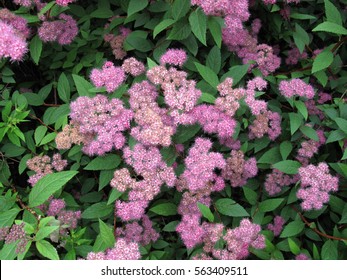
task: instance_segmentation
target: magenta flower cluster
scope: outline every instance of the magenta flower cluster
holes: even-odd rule
[[[66,45],[71,44],[74,39],[78,33],[78,29],[77,22],[69,15],[61,13],[58,20],[51,21],[45,20],[42,24],[38,30],[38,34],[40,38],[43,42],[57,42],[61,45]]]
[[[80,97],[70,104],[71,110],[70,117],[73,122],[79,125],[79,131],[85,138],[83,149],[84,152],[89,155],[102,155],[112,150],[113,148],[120,149],[125,145],[125,138],[122,133],[122,132],[130,128],[130,122],[133,117],[133,113],[129,110],[124,108],[122,101],[118,99],[112,99],[110,100],[105,96],[99,94],[92,98],[85,96]]]
[[[12,13],[6,9],[1,9],[0,12],[0,58],[9,58],[13,61],[19,61],[23,59],[23,57],[28,51],[26,39],[30,36],[30,29],[28,28],[26,19],[23,18]]]
[[[299,173],[301,184],[301,188],[297,192],[297,197],[303,200],[301,204],[302,209],[306,211],[311,210],[318,210],[322,208],[324,203],[327,203],[329,200],[329,193],[338,191],[338,184],[339,182],[338,177],[332,176],[329,172],[329,167],[325,162],[321,162],[316,166],[312,164],[308,165],[309,166],[299,168]]]
[[[108,61],[106,62],[105,62],[101,70],[98,69],[94,69],[91,71],[90,78],[94,85],[99,88],[105,86],[108,93],[110,93],[117,89],[124,81],[125,79],[125,74],[124,70],[120,67],[116,67],[112,62]]]
[[[296,78],[289,81],[281,81],[279,85],[279,89],[281,94],[286,97],[289,98],[296,96],[304,97],[308,99],[310,99],[314,98],[315,94],[313,87],[311,85],[307,84],[300,79]]]

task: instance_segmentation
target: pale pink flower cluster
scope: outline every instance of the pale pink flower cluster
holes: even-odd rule
[[[13,61],[19,61],[23,59],[23,57],[28,51],[26,39],[30,36],[30,30],[27,25],[27,20],[10,12],[8,9],[1,9],[0,12],[0,58],[9,58]]]
[[[26,7],[30,7],[32,4],[32,0],[13,0],[14,3],[18,5]]]
[[[67,6],[71,3],[75,2],[77,0],[56,0],[56,4],[62,6]]]
[[[159,233],[155,231],[155,230],[151,221],[147,215],[143,215],[140,221],[135,221],[131,223],[127,223],[124,228],[117,228],[116,233],[117,237],[119,238],[123,238],[128,242],[135,242],[141,244],[142,246],[146,246],[147,245],[151,242],[155,242],[159,237]]]
[[[125,78],[125,73],[123,69],[120,67],[116,67],[112,62],[108,61],[106,61],[103,66],[102,69],[96,69],[96,68],[91,71],[90,78],[94,85],[99,88],[105,86],[107,92],[110,93],[117,89],[124,81],[126,77]]]
[[[190,124],[194,121],[190,113],[191,113],[199,98],[202,94],[200,90],[196,88],[196,82],[191,80],[187,80],[187,73],[183,71],[180,71],[173,67],[167,69],[162,65],[151,68],[151,69],[147,71],[147,77],[152,83],[156,85],[160,85],[163,92],[166,105],[168,105],[168,112],[170,116],[174,119],[174,124]]]
[[[36,184],[38,180],[45,176],[45,175],[53,173],[54,170],[58,171],[58,172],[63,170],[67,165],[67,160],[62,159],[60,154],[54,154],[52,158],[52,159],[48,156],[47,155],[41,156],[35,156],[34,158],[30,159],[26,162],[28,168],[33,171],[35,172],[35,174],[30,176],[28,180],[28,182],[32,187]]]
[[[168,167],[161,157],[160,151],[157,147],[151,146],[147,147],[141,144],[137,144],[131,149],[127,147],[123,149],[125,162],[133,168],[137,175],[143,178],[141,181],[137,181],[131,177],[129,171],[125,169],[115,170],[114,177],[111,182],[111,186],[116,188],[120,191],[130,190],[128,194],[128,202],[118,200],[116,203],[116,209],[114,213],[124,221],[139,220],[144,216],[144,212],[150,201],[160,192],[160,188],[164,183],[171,187],[175,185],[176,177],[172,167]]]
[[[85,96],[80,97],[70,104],[71,112],[70,117],[73,122],[79,126],[79,131],[84,137],[84,141],[83,152],[89,155],[102,155],[112,150],[113,148],[120,149],[124,146],[125,138],[122,132],[130,128],[130,122],[133,117],[132,111],[125,108],[121,100],[117,99],[108,100],[107,96],[97,95],[92,98]]]
[[[310,259],[306,254],[302,253],[301,253],[295,257],[295,260],[310,260]]]
[[[286,186],[296,183],[297,179],[297,178],[287,175],[277,169],[273,169],[271,173],[269,173],[266,177],[265,184],[264,182],[265,189],[270,196],[273,196],[281,192],[283,187]]]
[[[181,49],[169,49],[161,56],[160,61],[160,62],[162,65],[169,64],[182,67],[184,63],[185,63],[187,59],[187,55],[185,51]]]
[[[249,127],[249,138],[252,139],[256,138],[260,138],[267,134],[271,140],[275,140],[281,133],[281,118],[278,112],[265,111],[265,112],[258,115],[256,117],[252,124]]]
[[[13,0],[14,3],[21,6],[26,7],[31,7],[34,3],[38,11],[39,11],[48,3],[42,2],[42,0]],[[63,1],[65,0],[61,0],[59,1]]]
[[[212,142],[208,139],[200,138],[196,138],[194,145],[190,148],[189,153],[185,160],[186,168],[182,176],[186,181],[189,191],[196,192],[207,187],[205,186],[216,179],[214,171],[216,169],[222,169],[225,167],[226,163],[221,153],[209,152],[212,147]]]
[[[126,59],[123,61],[122,68],[123,69],[125,73],[131,74],[133,76],[138,76],[144,73],[146,69],[144,64],[133,57]]]
[[[339,182],[338,177],[332,176],[329,172],[329,167],[325,162],[321,162],[316,166],[311,164],[305,167],[299,168],[299,174],[301,182],[301,187],[298,191],[296,196],[304,201],[301,204],[302,209],[306,211],[316,209],[314,210],[318,210],[322,208],[324,203],[327,203],[329,200],[329,193],[338,191],[338,184]]]
[[[226,242],[226,249],[213,249],[212,254],[215,258],[223,260],[238,260],[247,258],[249,254],[249,248],[261,249],[265,248],[265,239],[264,235],[260,234],[261,228],[258,224],[253,224],[250,220],[245,218],[240,221],[240,226],[234,229],[227,229],[227,231],[223,238]]]
[[[70,121],[70,123],[64,127],[62,131],[58,133],[55,139],[57,149],[70,149],[73,144],[75,144],[79,145],[82,143],[88,143],[89,139],[93,136],[92,135],[88,135],[88,137],[86,137],[82,134],[79,131],[79,125],[74,123],[73,121]]]
[[[156,145],[169,146],[171,143],[171,137],[175,132],[175,128],[172,121],[165,108],[160,108],[156,100],[158,94],[156,88],[147,81],[144,81],[139,83],[135,83],[129,90],[130,99],[129,101],[131,108],[135,113],[134,119],[137,125],[131,129],[131,135],[140,142],[146,145]]]
[[[44,21],[41,26],[38,30],[38,34],[40,38],[43,42],[57,42],[61,45],[71,44],[74,39],[78,33],[78,29],[77,22],[69,15],[63,13],[59,15],[59,19],[54,21]]]
[[[248,0],[191,0],[191,4],[200,6],[203,10],[206,15],[219,16],[225,16],[227,15],[235,17],[240,18],[244,21],[248,19],[250,15],[248,9]]]
[[[307,84],[303,81],[300,79],[296,78],[289,81],[281,81],[279,85],[279,89],[281,94],[286,97],[289,98],[296,96],[304,97],[308,99],[310,99],[314,98],[315,94],[313,87],[311,85]]]
[[[267,228],[272,231],[273,231],[274,235],[275,236],[279,236],[282,231],[283,227],[283,226],[285,223],[285,221],[283,217],[279,216],[275,216],[274,219],[273,224],[269,224]]]
[[[128,242],[123,238],[118,238],[116,242],[114,247],[106,250],[105,252],[96,252],[98,253],[92,252],[88,253],[86,260],[136,260],[140,259],[141,256],[138,243],[134,242]]]
[[[202,242],[204,234],[205,233],[203,229],[200,224],[200,215],[183,215],[181,221],[178,225],[176,229],[184,243],[187,248],[190,249]]]
[[[230,157],[226,159],[226,165],[222,171],[222,175],[224,179],[230,181],[231,187],[241,187],[246,184],[248,179],[256,176],[258,172],[257,163],[255,157],[245,160],[243,151],[231,150]]]

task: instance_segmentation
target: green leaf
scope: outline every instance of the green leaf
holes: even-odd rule
[[[175,0],[172,6],[172,15],[175,20],[177,20],[183,17],[187,14],[190,9],[190,1],[184,0]]]
[[[60,99],[66,103],[69,103],[70,101],[70,87],[69,82],[65,74],[63,73],[62,73],[59,78],[58,83],[57,89]]]
[[[338,254],[337,243],[331,240],[328,240],[323,244],[321,254],[322,260],[337,260],[338,258]]]
[[[148,0],[130,0],[128,7],[127,13],[129,17],[134,14],[142,10],[147,7],[148,3]]]
[[[302,166],[301,165],[298,161],[289,160],[285,160],[274,164],[273,167],[274,168],[279,170],[284,173],[289,174],[296,174],[298,173],[298,169]]]
[[[78,75],[74,74],[72,74],[73,79],[77,89],[79,96],[92,96],[89,90],[93,88],[92,84],[90,83],[82,77]]]
[[[327,68],[330,66],[334,59],[334,57],[333,53],[329,50],[324,50],[315,57],[313,64],[311,73],[314,73]]]
[[[113,154],[109,154],[104,156],[99,156],[91,161],[85,168],[84,166],[84,170],[108,170],[115,169],[121,162],[121,158],[117,155]]]
[[[276,198],[272,199],[268,199],[259,203],[259,211],[262,212],[269,212],[274,210],[279,207],[284,200],[283,198]]]
[[[109,197],[107,203],[107,205],[109,205],[119,198],[123,193],[114,188],[113,187],[109,195]]]
[[[326,142],[326,144],[338,141],[346,138],[347,136],[347,134],[343,132],[340,130],[333,130],[335,131],[331,131],[328,136]]]
[[[130,33],[126,38],[125,42],[135,49],[142,52],[147,52],[151,50],[152,50],[152,46],[149,40],[146,39],[141,36],[135,31],[135,32]]]
[[[224,199],[218,199],[216,202],[216,207],[218,211],[219,212],[224,215],[235,217],[245,217],[249,216],[249,214],[241,205],[236,203],[234,200],[226,198],[222,198]]]
[[[281,238],[285,238],[295,236],[302,232],[303,228],[304,230],[305,225],[301,220],[297,220],[291,222],[285,226],[280,236]]]
[[[204,204],[203,204],[199,202],[198,201],[197,205],[200,211],[204,218],[208,219],[208,221],[212,223],[214,220],[214,216],[209,207]]]
[[[38,146],[44,137],[47,131],[48,130],[46,126],[40,126],[36,128],[34,135],[35,142],[37,146]]]
[[[257,163],[265,163],[272,164],[281,161],[280,149],[277,145],[276,147],[274,147],[265,152],[257,161]]]
[[[50,234],[59,229],[59,226],[47,226],[49,227],[45,227],[38,229],[40,230],[36,233],[35,240],[37,241],[41,240],[49,236]]]
[[[332,22],[323,22],[314,28],[312,31],[316,32],[320,31],[324,32],[328,32],[333,33],[339,35],[347,35],[347,29],[342,26]]]
[[[214,17],[209,17],[208,21],[207,22],[208,28],[216,44],[219,48],[221,48],[222,42],[222,25],[219,23],[218,18]]]
[[[189,18],[189,22],[193,33],[196,37],[202,44],[206,46],[206,38],[207,22],[207,18],[204,12],[199,8],[198,8],[190,14]]]
[[[284,159],[285,161],[291,152],[293,148],[293,147],[292,143],[288,141],[285,141],[280,144],[280,151],[283,161]]]
[[[203,92],[202,93],[202,94],[199,99],[199,102],[204,102],[208,103],[213,104],[215,103],[216,97],[215,97],[211,94]]]
[[[216,46],[214,46],[209,53],[207,57],[206,62],[207,67],[211,68],[216,74],[218,74],[221,68],[221,53],[220,49]]]
[[[53,7],[56,3],[56,1],[52,1],[48,3],[40,10],[40,11],[38,15],[42,15],[44,14]]]
[[[177,207],[174,203],[170,203],[164,203],[158,204],[154,206],[150,209],[148,210],[159,215],[164,216],[169,216],[176,215],[177,213]]]
[[[154,28],[153,33],[153,38],[154,38],[161,32],[175,23],[176,21],[172,19],[166,19],[162,21]]]
[[[347,224],[347,204],[344,205],[346,206],[344,206],[340,221],[339,220],[339,224]]]
[[[219,80],[217,74],[210,68],[199,63],[196,62],[194,63],[198,71],[205,81],[210,84],[213,88],[216,88],[218,86],[219,82]]]
[[[242,189],[244,193],[246,199],[251,205],[255,205],[257,203],[257,199],[258,195],[255,191],[247,187],[243,187]]]
[[[59,260],[59,257],[57,251],[52,244],[45,240],[41,240],[36,242],[36,247],[40,254],[49,259],[54,260]]]
[[[300,100],[294,100],[295,107],[297,108],[300,113],[304,118],[306,121],[308,117],[308,111],[306,106],[304,102]]]
[[[88,207],[82,214],[82,218],[85,219],[94,219],[103,218],[109,215],[113,212],[113,205],[107,205],[106,202],[99,202]]]
[[[290,126],[291,134],[292,135],[299,129],[303,122],[303,117],[300,115],[296,113],[289,113]]]
[[[0,252],[0,260],[14,260],[17,255],[16,250],[18,242],[17,240],[17,242],[13,242],[8,244],[4,244],[4,245]]]
[[[191,28],[189,24],[183,19],[175,23],[167,38],[167,40],[183,40],[187,38],[188,38],[191,33]]]
[[[116,241],[115,238],[112,228],[99,219],[99,228],[100,232],[97,238],[101,239],[100,240],[99,242],[96,241],[94,246],[93,249],[93,250],[98,251],[103,251],[108,248],[112,248],[114,245]],[[96,248],[97,243],[102,243],[98,245],[98,248]]]
[[[5,226],[10,226],[14,223],[13,222],[17,216],[20,211],[21,210],[17,208],[13,208],[13,209],[8,210],[1,213],[0,214],[0,228],[7,227]]]
[[[29,207],[34,207],[42,204],[53,194],[58,191],[70,180],[79,172],[76,171],[61,171],[61,172],[49,174],[46,175],[37,182],[32,189],[29,195]]]
[[[311,139],[318,142],[319,140],[319,138],[317,132],[312,128],[308,126],[304,125],[300,127],[300,131],[306,136]]]
[[[307,14],[302,14],[293,12],[293,13],[290,14],[290,17],[294,19],[305,20],[311,20],[311,19],[315,20],[316,18],[315,16]]]
[[[164,226],[163,231],[168,232],[175,232],[176,230],[177,225],[181,222],[178,221],[174,221],[170,222]]]
[[[288,237],[288,241],[289,247],[291,251],[294,255],[296,255],[300,254],[300,248],[293,239],[289,238]]]
[[[335,23],[341,26],[342,26],[342,20],[341,15],[338,9],[328,0],[324,0],[325,8],[325,13],[328,21],[331,22]]]
[[[107,19],[112,17],[114,14],[111,9],[107,8],[99,8],[97,9],[90,14],[90,17],[95,18]]]
[[[339,128],[345,133],[347,134],[347,120],[341,118],[337,118],[335,119],[334,119]]]
[[[201,127],[198,125],[192,125],[190,126],[179,126],[177,130],[175,135],[173,137],[173,141],[176,143],[181,144],[186,142],[195,136],[199,131]]]
[[[238,65],[231,67],[227,73],[223,75],[222,80],[225,80],[226,77],[231,77],[233,80],[233,86],[236,86],[241,80],[248,72],[249,66],[249,64],[246,64],[242,65]]]
[[[35,35],[31,41],[29,46],[31,58],[37,66],[40,59],[42,51],[42,46],[43,46],[42,42],[39,37],[38,35]]]
[[[295,26],[295,31],[293,34],[294,41],[300,52],[301,54],[305,48],[306,45],[309,45],[310,39],[309,40],[309,36],[307,33],[300,25],[296,23]]]

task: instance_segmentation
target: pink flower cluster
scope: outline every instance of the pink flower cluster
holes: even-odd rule
[[[181,49],[169,49],[161,56],[160,61],[160,62],[162,65],[169,64],[182,67],[184,63],[185,63],[187,59],[187,55],[185,51]]]
[[[131,177],[129,172],[127,169],[115,170],[114,177],[111,182],[111,186],[118,189],[120,191],[130,190],[128,194],[129,201],[127,202],[119,200],[116,203],[116,207],[115,214],[124,221],[139,220],[144,216],[144,212],[149,203],[160,191],[161,185],[165,183],[169,186],[174,186],[176,179],[174,171],[172,167],[168,167],[164,161],[162,161],[160,152],[158,148],[153,146],[147,147],[141,144],[137,144],[131,149],[127,147],[123,149],[125,162],[134,168],[134,170],[138,176],[142,176],[143,180],[137,181]]]
[[[245,259],[249,254],[249,248],[261,249],[265,248],[265,238],[261,233],[260,235],[261,228],[258,224],[254,224],[248,219],[241,219],[240,226],[233,229],[227,229],[226,234],[222,237],[226,242],[226,249],[213,249],[212,254],[215,258],[223,260],[236,260]]]
[[[298,154],[296,158],[299,161],[305,166],[309,164],[309,159],[311,159],[318,151],[319,147],[323,145],[324,144],[326,140],[323,130],[316,130],[317,134],[319,138],[319,141],[317,141],[310,139],[302,142],[300,147],[298,151]]]
[[[108,249],[104,252],[96,252],[98,253],[92,252],[88,253],[86,260],[136,260],[140,259],[141,256],[138,243],[134,242],[128,242],[123,238],[118,238],[115,244],[114,248]]]
[[[303,51],[301,54],[299,50],[297,47],[294,47],[288,51],[288,56],[285,61],[286,64],[289,65],[295,65],[302,59],[306,59],[308,56],[307,52]]]
[[[107,96],[97,95],[92,98],[85,96],[80,97],[70,104],[71,112],[70,117],[73,122],[79,126],[79,131],[84,137],[84,141],[83,152],[89,155],[102,155],[112,150],[113,148],[120,149],[124,146],[125,138],[122,133],[124,131],[130,128],[130,122],[133,117],[132,111],[124,108],[122,101],[118,99],[114,99],[108,100]]]
[[[117,228],[116,233],[117,237],[119,238],[123,238],[128,242],[135,242],[141,244],[142,246],[146,246],[147,245],[151,242],[155,242],[159,237],[159,233],[158,233],[154,230],[153,225],[151,221],[147,215],[143,215],[140,221],[135,221],[131,223],[127,223],[124,228]]]
[[[124,81],[126,77],[125,78],[125,73],[123,69],[120,67],[115,67],[113,63],[109,61],[106,61],[103,66],[101,70],[99,69],[94,69],[91,71],[90,78],[94,85],[99,88],[105,86],[108,93],[110,93],[117,89]]]
[[[256,117],[252,124],[249,127],[249,138],[252,139],[256,138],[260,138],[267,134],[271,140],[275,140],[281,133],[281,118],[278,112],[265,111],[265,112],[258,115]]]
[[[48,156],[47,155],[41,156],[35,156],[34,158],[30,159],[26,162],[28,168],[33,171],[35,172],[35,174],[30,176],[28,180],[28,182],[32,187],[36,184],[38,180],[45,176],[45,175],[50,174],[55,170],[58,172],[64,170],[64,169],[67,165],[67,160],[62,159],[60,154],[54,154],[52,158],[52,159]]]
[[[301,187],[298,191],[296,196],[304,201],[301,204],[302,209],[306,211],[314,209],[318,210],[322,208],[324,203],[329,202],[329,193],[334,192],[338,190],[338,185],[339,181],[337,177],[330,175],[328,166],[324,161],[315,166],[311,164],[305,167],[299,168],[299,174],[301,182]]]
[[[43,42],[57,42],[62,45],[71,44],[74,39],[78,33],[78,29],[77,22],[69,15],[63,13],[59,15],[59,19],[54,21],[44,21],[41,26],[38,30],[38,34],[40,38]]]
[[[6,9],[0,9],[0,35],[1,33],[0,42],[0,60],[3,56],[5,58],[9,58],[13,61],[19,61],[23,59],[23,57],[28,51],[26,39],[30,36],[30,29],[28,28],[26,19],[15,15]]]
[[[5,240],[5,244],[10,244],[19,241],[17,245],[15,250],[16,254],[19,254],[25,252],[26,246],[29,240],[29,239],[24,229],[25,223],[20,223],[22,224],[14,224],[10,227],[6,227],[0,228],[0,241]]]
[[[315,94],[313,87],[311,85],[307,84],[300,79],[296,78],[289,81],[281,81],[279,85],[279,89],[281,94],[286,97],[289,98],[296,96],[304,97],[308,99],[310,99],[314,98]]]
[[[112,52],[117,60],[122,60],[127,54],[123,47],[123,44],[127,36],[130,34],[131,30],[127,28],[123,27],[121,27],[119,28],[120,34],[116,36],[115,35],[110,33],[105,35],[104,36],[104,41],[109,43],[111,47],[112,51]]]
[[[273,223],[274,224],[269,224],[267,228],[272,231],[273,231],[274,235],[275,236],[279,236],[282,231],[283,227],[283,226],[285,223],[285,221],[283,217],[279,216],[275,216]]]
[[[288,186],[297,182],[297,178],[295,176],[293,177],[287,175],[280,171],[276,169],[273,169],[271,173],[266,176],[266,179],[264,184],[265,188],[265,189],[270,196],[273,196],[281,192],[284,186]]]
[[[122,69],[123,69],[125,73],[131,74],[133,76],[138,76],[144,73],[146,69],[144,64],[133,57],[132,57],[125,60],[124,61],[122,65]]]
[[[209,152],[212,147],[212,142],[208,139],[200,138],[196,138],[194,146],[190,147],[189,153],[185,160],[186,169],[182,175],[182,178],[186,181],[189,191],[194,193],[202,189],[206,188],[207,184],[211,182],[217,180],[214,172],[215,169],[222,169],[225,167],[226,163],[221,153]]]
[[[56,4],[62,6],[67,6],[71,3],[75,2],[77,0],[56,0]]]
[[[226,159],[226,165],[222,172],[223,179],[230,181],[231,187],[240,187],[246,184],[248,179],[256,176],[258,172],[257,163],[255,157],[251,158],[246,161],[244,158],[244,154],[242,151],[232,150],[229,158]]]

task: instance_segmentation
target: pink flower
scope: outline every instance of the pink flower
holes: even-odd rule
[[[307,84],[301,80],[297,78],[296,78],[289,81],[281,81],[279,85],[279,89],[281,94],[286,97],[289,98],[296,96],[306,97],[307,99],[311,99],[316,95],[312,86]]]
[[[184,63],[185,63],[187,59],[187,55],[185,51],[181,49],[169,49],[161,56],[160,61],[160,62],[162,65],[169,64],[182,67]]]

